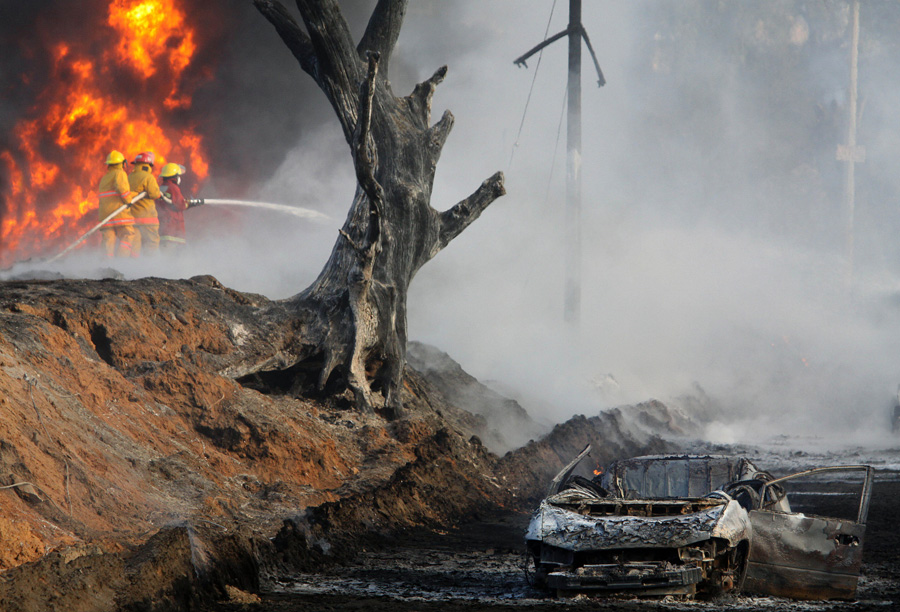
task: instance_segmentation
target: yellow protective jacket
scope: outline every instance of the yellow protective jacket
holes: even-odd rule
[[[146,164],[141,164],[127,177],[131,189],[135,194],[146,191],[146,196],[132,205],[131,210],[136,225],[158,225],[158,219],[155,200],[162,196],[156,179],[150,171],[150,166]]]
[[[108,166],[108,171],[100,180],[98,191],[99,197],[99,212],[100,220],[104,219],[124,204],[128,204],[133,195],[131,191],[128,178],[121,164]],[[131,210],[127,208],[106,223],[104,227],[123,225],[132,225],[134,221]]]

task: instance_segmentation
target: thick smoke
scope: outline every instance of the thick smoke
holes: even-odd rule
[[[900,181],[890,167],[900,152],[896,108],[900,100],[900,84],[893,66],[900,11],[893,2],[864,2],[861,10],[859,142],[866,147],[866,161],[856,165],[855,247],[852,277],[845,258],[844,165],[834,154],[847,137],[850,4],[841,0],[796,0],[778,3],[665,2],[585,3],[583,19],[609,84],[597,89],[587,53],[583,63],[583,297],[579,327],[562,323],[564,263],[565,123],[560,123],[565,94],[566,46],[563,40],[544,50],[521,135],[518,129],[539,58],[518,70],[511,62],[543,37],[553,3],[542,0],[413,1],[390,68],[394,92],[402,95],[444,63],[451,69],[434,97],[435,118],[449,107],[457,120],[438,167],[432,206],[443,210],[468,195],[494,170],[506,171],[508,193],[421,271],[412,284],[409,307],[410,337],[441,347],[477,377],[515,391],[529,412],[554,420],[652,397],[701,409],[712,438],[730,442],[801,433],[846,441],[880,441],[900,377],[897,277],[900,252],[897,204]],[[349,152],[326,100],[250,3],[232,0],[218,6],[220,44],[205,51],[216,75],[195,95],[194,110],[201,109],[213,164],[201,196],[262,199],[313,208],[333,217],[330,224],[316,225],[253,209],[200,208],[187,213],[193,254],[164,271],[145,261],[127,274],[214,274],[227,285],[280,299],[304,288],[323,266],[355,191]],[[374,1],[343,2],[353,31],[360,34]],[[549,33],[565,29],[567,3],[557,1]]]
[[[850,12],[846,2],[793,2],[768,5],[639,2],[623,6],[586,3],[584,19],[609,82],[603,89],[593,88],[589,64],[584,61],[584,259],[582,321],[576,330],[562,324],[564,169],[564,130],[550,175],[564,94],[565,48],[558,44],[544,53],[524,132],[507,175],[509,193],[420,274],[413,286],[410,307],[411,335],[445,348],[481,378],[495,378],[520,391],[526,406],[558,417],[652,397],[676,402],[686,394],[704,397],[712,436],[727,441],[779,434],[809,433],[843,441],[876,438],[885,432],[898,381],[896,279],[900,257],[892,237],[898,226],[896,181],[888,166],[895,157],[896,120],[889,112],[900,88],[888,64],[888,49],[896,50],[886,23],[898,23],[897,7],[864,4],[861,15],[859,142],[867,146],[868,160],[858,166],[853,280],[849,282],[844,256],[843,164],[835,160],[836,145],[846,142]],[[464,49],[451,67],[468,82],[456,90],[451,78],[436,100],[457,112],[457,127],[444,153],[435,192],[434,205],[446,205],[465,194],[464,183],[496,167],[506,168],[537,58],[526,73],[508,64],[543,35],[547,3],[528,3],[513,19],[505,3],[469,6],[471,22],[494,24],[491,38],[477,53]],[[565,14],[556,14],[550,33],[565,28]]]

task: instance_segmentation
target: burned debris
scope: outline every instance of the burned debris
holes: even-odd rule
[[[817,468],[776,479],[745,457],[705,455],[648,456],[616,461],[590,479],[573,473],[590,450],[589,446],[556,477],[534,515],[526,534],[526,544],[534,569],[533,584],[561,595],[627,593],[645,596],[708,596],[740,591],[802,599],[854,599],[858,580],[865,525],[874,472],[870,466],[845,466]],[[857,487],[853,517],[831,518],[792,510],[788,487],[801,499],[810,492],[810,483],[827,483],[836,477]]]

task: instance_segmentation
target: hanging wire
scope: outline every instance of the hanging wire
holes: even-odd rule
[[[544,202],[545,206],[549,200],[549,197],[557,153],[561,135],[561,130],[565,114],[568,90],[566,89],[563,98],[562,109],[560,115],[556,140],[552,157],[545,196]]]
[[[511,168],[515,152],[519,145],[519,141],[522,133],[528,108],[535,84],[543,53],[543,48],[538,52],[538,58],[536,63],[532,81],[526,101],[516,139],[513,145],[507,170],[507,173]],[[544,40],[546,40],[552,20],[557,0],[554,0],[552,5],[550,14],[545,31]]]

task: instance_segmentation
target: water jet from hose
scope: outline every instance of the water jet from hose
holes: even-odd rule
[[[329,221],[332,219],[324,214],[310,209],[266,202],[228,199],[217,199],[203,198],[204,205],[219,205],[242,206],[261,208],[287,213],[303,218],[321,222]]]

